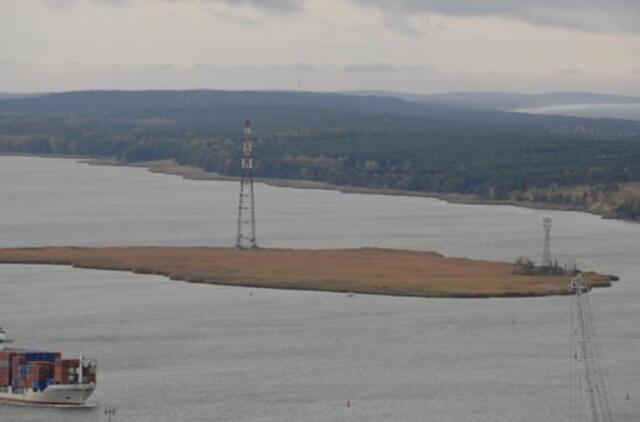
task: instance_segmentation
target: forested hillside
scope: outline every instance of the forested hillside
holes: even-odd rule
[[[0,152],[113,157],[129,162],[163,159],[171,159],[225,175],[238,175],[242,124],[247,117],[253,121],[256,134],[256,176],[261,177],[317,180],[334,184],[398,189],[414,191],[466,193],[489,199],[511,199],[538,192],[537,200],[564,202],[580,207],[585,199],[559,199],[541,194],[557,187],[590,186],[610,186],[640,180],[640,122],[516,114],[490,111],[469,111],[373,96],[276,92],[169,91],[126,92],[113,91],[65,93],[33,98],[0,100]],[[632,218],[640,217],[640,201],[632,195],[612,208],[611,214]]]

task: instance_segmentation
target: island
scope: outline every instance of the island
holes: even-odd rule
[[[515,264],[510,263],[447,257],[435,252],[371,248],[328,250],[262,249],[242,250],[231,248],[187,247],[41,247],[37,248],[0,248],[0,264],[35,264],[68,265],[79,268],[128,271],[140,274],[156,274],[184,282],[266,288],[316,290],[320,291],[426,297],[474,298],[567,295],[571,275],[517,275]],[[611,285],[612,276],[589,272],[584,274],[586,282],[590,287],[606,287]]]

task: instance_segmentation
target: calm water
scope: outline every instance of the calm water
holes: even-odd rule
[[[0,265],[0,320],[23,345],[59,350],[71,355],[83,353],[99,359],[99,383],[93,411],[0,407],[0,421],[104,421],[103,407],[117,407],[116,421],[354,421],[538,422],[569,421],[569,335],[567,298],[464,300],[385,297],[192,285],[159,277],[45,266]],[[448,255],[510,260],[520,255],[538,256],[541,248],[541,217],[553,217],[553,252],[562,259],[578,261],[578,266],[621,275],[623,280],[613,288],[594,291],[592,301],[621,421],[637,421],[640,416],[640,372],[639,275],[640,225],[606,220],[580,213],[540,211],[508,207],[455,205],[431,199],[350,194],[256,186],[258,235],[261,246],[324,248],[374,246],[437,250]],[[0,157],[0,246],[65,245],[233,245],[237,189],[236,183],[191,181],[132,168],[95,167],[63,159]]]
[[[544,107],[524,109],[517,110],[521,112],[539,114],[553,114],[591,118],[614,118],[634,120],[640,120],[640,104],[636,103],[630,104],[588,104],[560,105]]]

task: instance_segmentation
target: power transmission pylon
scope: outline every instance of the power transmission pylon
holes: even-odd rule
[[[582,374],[577,371],[573,386],[576,390],[572,396],[572,417],[582,422],[582,415],[586,410],[588,422],[614,422],[613,402],[609,383],[603,362],[601,350],[594,332],[593,319],[588,293],[590,289],[584,282],[582,275],[578,274],[571,282],[570,289],[572,296],[572,342],[573,346],[572,357],[580,367]],[[586,396],[586,401],[578,400],[582,395]],[[580,403],[584,404],[584,408],[580,409]]]
[[[552,223],[551,218],[544,218],[543,220],[544,238],[544,242],[542,258],[542,265],[548,267],[552,265],[551,251],[550,247],[551,239],[550,234]]]
[[[115,416],[116,412],[116,408],[106,408],[104,411],[105,416],[107,416],[108,422],[111,422],[113,416]]]
[[[236,247],[239,249],[257,249],[255,222],[255,205],[253,179],[253,147],[251,122],[247,120],[244,126],[244,139],[242,147],[241,176],[240,194],[239,199]]]

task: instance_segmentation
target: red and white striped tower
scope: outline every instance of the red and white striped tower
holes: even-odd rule
[[[244,127],[244,140],[242,148],[241,175],[241,181],[238,214],[237,236],[236,247],[240,249],[257,249],[255,223],[255,205],[253,181],[253,147],[251,122],[247,120]]]

